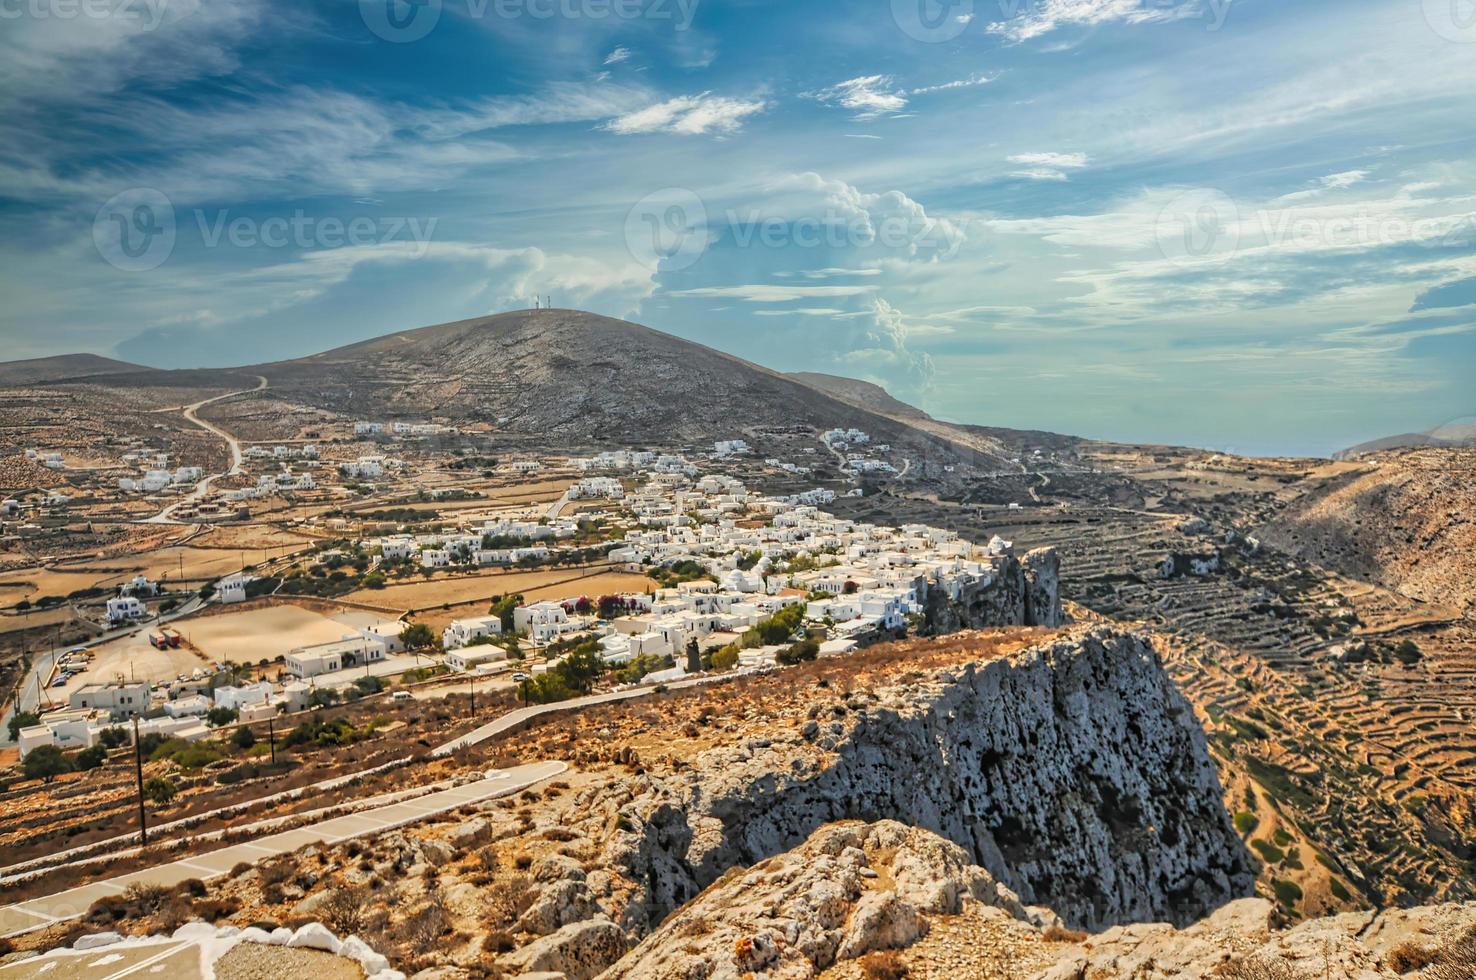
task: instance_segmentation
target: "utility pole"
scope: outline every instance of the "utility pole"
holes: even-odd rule
[[[274,720],[269,719],[269,740],[271,756],[271,763],[274,767],[276,761],[275,754]]]
[[[141,744],[140,740],[138,719],[135,715],[133,720],[136,770],[136,780],[138,797],[140,828],[140,846],[147,846],[146,811],[143,789]]]
[[[474,686],[475,674],[469,671],[469,688],[471,700],[470,708],[470,712],[473,717],[475,716],[475,695]]]

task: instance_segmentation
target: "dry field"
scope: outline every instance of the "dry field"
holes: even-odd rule
[[[425,581],[389,585],[382,589],[362,589],[349,594],[347,599],[387,609],[427,609],[448,604],[452,605],[489,600],[495,596],[519,593],[534,602],[534,592],[541,599],[564,598],[624,591],[645,591],[655,586],[646,576],[605,571],[603,566],[595,569],[575,568],[504,572],[458,577],[441,576]]]
[[[280,604],[242,611],[192,618],[176,622],[175,627],[206,656],[217,662],[253,663],[283,655],[298,647],[340,640],[355,624],[364,622],[364,614],[351,611],[330,616],[294,604]]]

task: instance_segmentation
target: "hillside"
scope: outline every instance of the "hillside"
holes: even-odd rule
[[[1429,603],[1450,605],[1469,613],[1476,610],[1476,457],[1471,449],[1425,448],[1379,455],[1367,461],[1369,465],[1339,477],[1300,500],[1259,532],[1262,541],[1290,554]]]
[[[0,387],[16,386],[61,380],[140,371],[145,369],[133,364],[96,355],[82,353],[4,362],[0,362]]]
[[[742,359],[625,321],[572,310],[527,310],[396,333],[301,359],[242,369],[269,377],[275,397],[359,416],[433,417],[490,424],[503,431],[550,437],[564,443],[603,444],[695,445],[757,433],[855,427],[868,431],[877,440],[952,459],[983,447],[948,442],[946,434],[926,433],[888,416]]]
[[[1354,459],[1365,455],[1392,450],[1426,447],[1461,448],[1476,447],[1476,421],[1465,417],[1422,433],[1408,433],[1375,439],[1353,446],[1334,454],[1334,458],[1341,460]]]

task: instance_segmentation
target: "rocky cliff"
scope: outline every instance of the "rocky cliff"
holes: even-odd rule
[[[1027,902],[1049,905],[1074,925],[1089,927],[1144,920],[1190,921],[1251,889],[1251,869],[1221,803],[1221,789],[1191,709],[1166,676],[1150,643],[1140,635],[1100,628],[1078,630],[1008,658],[964,663],[928,677],[867,692],[823,696],[801,717],[784,719],[766,736],[705,752],[675,774],[650,774],[590,791],[581,803],[617,826],[600,861],[636,885],[619,919],[632,934],[642,935],[726,872],[790,849],[832,820],[894,820],[940,833]]]
[[[985,627],[1018,625],[1057,627],[1063,622],[1059,585],[1060,573],[1059,555],[1053,547],[1030,551],[1021,560],[1010,554],[993,559],[993,574],[983,578],[952,576],[925,581],[923,589],[924,632],[935,635]]]
[[[1476,905],[1449,905],[1338,915],[1276,932],[1274,904],[1262,898],[1238,899],[1182,930],[1161,922],[1116,926],[1091,937],[1062,928],[1050,909],[1027,908],[984,869],[970,864],[963,849],[928,832],[886,820],[875,824],[845,823],[824,826],[800,846],[723,880],[694,900],[600,976],[600,980],[667,980],[674,977],[731,980],[760,975],[772,978],[845,978],[905,975],[910,980],[955,980],[962,977],[1062,980],[1393,980],[1401,975],[1430,980],[1468,980],[1476,969]]]

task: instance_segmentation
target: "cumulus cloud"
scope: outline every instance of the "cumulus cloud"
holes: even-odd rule
[[[681,96],[621,115],[607,123],[603,128],[618,135],[634,135],[666,132],[680,135],[730,134],[738,131],[746,119],[769,108],[765,100],[722,97],[705,92],[694,96]]]
[[[867,308],[863,310],[848,350],[836,357],[837,362],[871,377],[865,378],[883,384],[904,398],[916,397],[931,386],[936,374],[935,364],[929,354],[911,349],[908,344],[910,331],[903,313],[882,297],[872,297]]]

